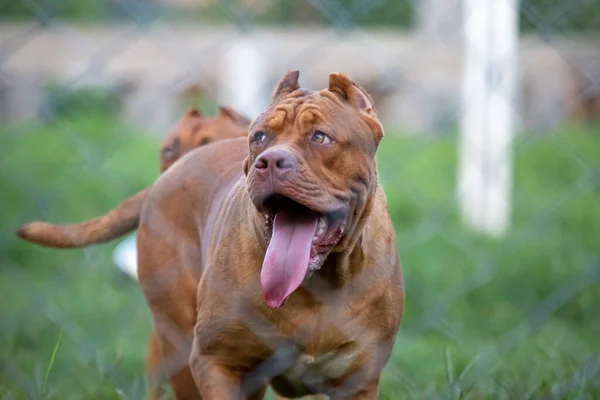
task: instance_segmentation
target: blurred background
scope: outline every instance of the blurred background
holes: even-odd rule
[[[78,250],[50,250],[18,240],[13,233],[21,224],[35,219],[61,223],[76,222],[103,214],[157,178],[160,141],[191,104],[212,115],[220,104],[230,105],[253,119],[267,105],[273,86],[288,68],[299,69],[303,87],[325,88],[329,72],[344,71],[372,94],[387,133],[378,153],[378,165],[396,230],[406,283],[406,312],[395,349],[383,378],[381,399],[473,398],[600,399],[600,2],[593,0],[69,0],[0,0],[0,398],[5,399],[142,399],[144,392],[144,369],[151,317],[136,281],[116,267],[112,254],[119,241]]]

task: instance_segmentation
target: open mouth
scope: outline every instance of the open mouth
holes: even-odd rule
[[[264,231],[268,246],[261,272],[261,281],[265,298],[270,307],[276,308],[280,307],[293,291],[297,289],[303,281],[322,266],[327,256],[342,237],[345,223],[342,213],[337,212],[323,213],[315,211],[287,197],[277,194],[268,198],[263,204],[265,222]]]

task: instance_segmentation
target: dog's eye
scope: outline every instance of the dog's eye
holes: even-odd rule
[[[331,143],[331,139],[328,135],[323,132],[319,131],[315,131],[312,137],[312,141],[321,144],[327,144]]]
[[[266,138],[266,134],[264,132],[260,131],[259,131],[253,134],[252,141],[258,144],[262,143],[265,139]]]
[[[163,145],[165,146],[161,149],[161,153],[163,157],[168,158],[173,158],[177,157],[180,149],[180,141],[178,138],[173,140],[167,145]]]
[[[173,156],[175,152],[173,148],[169,147],[166,147],[162,149],[162,154],[163,156],[168,158]]]

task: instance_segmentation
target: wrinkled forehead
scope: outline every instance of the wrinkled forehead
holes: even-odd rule
[[[340,135],[352,126],[363,124],[356,110],[343,103],[337,96],[326,89],[318,92],[304,89],[298,89],[288,96],[273,102],[252,124],[251,131],[257,128],[264,129],[275,134],[294,127],[304,130],[311,128],[335,131]]]

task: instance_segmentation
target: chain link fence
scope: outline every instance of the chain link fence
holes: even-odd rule
[[[0,397],[5,398],[144,398],[147,388],[145,366],[152,320],[137,281],[119,269],[116,248],[128,249],[123,239],[75,250],[56,250],[25,243],[13,233],[31,219],[68,224],[102,215],[133,194],[151,185],[158,175],[160,142],[192,104],[206,115],[218,114],[218,105],[228,105],[253,119],[268,103],[271,90],[287,69],[300,69],[303,87],[325,88],[329,72],[345,71],[372,95],[387,133],[378,153],[378,167],[397,234],[406,287],[406,311],[394,350],[381,381],[381,398],[398,399],[458,398],[519,398],[594,399],[600,397],[600,135],[600,2],[591,0],[521,0],[517,8],[519,20],[517,95],[512,107],[517,131],[511,145],[511,208],[509,228],[501,237],[491,237],[464,226],[456,193],[463,95],[465,2],[458,0],[182,0],[126,1],[22,0],[0,3],[0,192],[2,200],[0,245],[2,306],[0,310]]]

